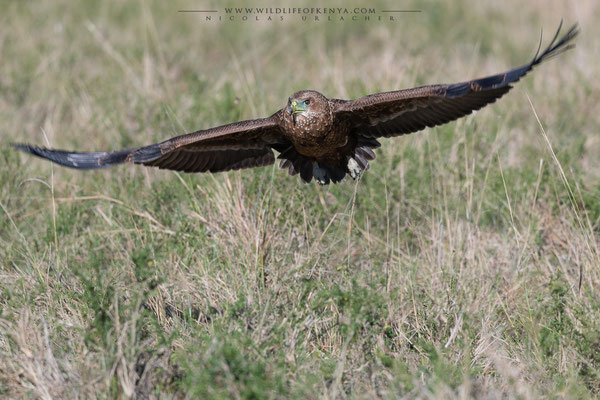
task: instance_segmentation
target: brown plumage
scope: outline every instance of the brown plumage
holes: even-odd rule
[[[411,89],[373,94],[354,100],[329,99],[317,91],[299,91],[290,97],[286,106],[267,118],[237,122],[176,137],[160,143],[134,149],[106,152],[80,153],[15,144],[16,148],[65,166],[80,169],[98,169],[126,162],[186,172],[216,172],[269,165],[275,162],[273,149],[279,152],[280,167],[289,169],[290,175],[300,174],[302,180],[307,183],[314,177],[321,185],[341,181],[347,173],[353,178],[358,177],[375,157],[373,150],[381,145],[376,138],[403,135],[452,121],[492,103],[509,91],[515,83],[536,65],[573,47],[572,41],[578,34],[577,25],[573,26],[559,39],[562,22],[552,41],[542,53],[538,52],[530,63],[500,74],[466,82],[425,86]]]

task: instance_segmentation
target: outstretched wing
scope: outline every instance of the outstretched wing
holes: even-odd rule
[[[279,126],[279,111],[268,118],[237,122],[172,138],[163,142],[139,148],[108,152],[74,152],[44,148],[28,145],[16,144],[12,146],[29,153],[47,159],[63,166],[80,169],[99,169],[127,162],[186,172],[217,172],[229,170],[255,167],[273,164],[275,159],[271,147],[285,142]]]
[[[562,21],[553,39],[546,49],[539,55],[539,51],[530,63],[503,73],[466,82],[425,86],[411,89],[369,95],[355,100],[339,102],[335,112],[336,119],[348,121],[354,133],[366,137],[388,137],[406,134],[452,121],[492,103],[509,91],[512,83],[516,82],[536,65],[575,46],[570,43],[578,34],[577,25],[572,26],[562,38],[558,39],[562,24]]]

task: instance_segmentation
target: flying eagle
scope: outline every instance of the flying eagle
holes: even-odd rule
[[[380,146],[377,138],[404,135],[455,120],[496,101],[511,89],[512,85],[538,64],[573,47],[572,41],[578,35],[578,26],[574,25],[559,39],[562,21],[553,39],[540,55],[540,47],[530,63],[503,73],[461,83],[432,85],[403,90],[372,94],[353,100],[329,99],[319,92],[312,90],[298,91],[290,96],[286,106],[267,118],[242,121],[178,136],[159,143],[133,149],[105,152],[74,152],[44,148],[22,144],[13,144],[16,148],[67,167],[82,169],[99,169],[127,162],[185,172],[216,172],[270,165],[276,161],[273,149],[279,153],[280,167],[288,169],[290,175],[299,174],[303,182],[309,183],[313,177],[321,185],[340,182],[348,174],[354,179],[360,176],[375,157],[373,150]]]

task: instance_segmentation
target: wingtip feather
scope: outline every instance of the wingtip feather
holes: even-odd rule
[[[99,169],[109,167],[127,161],[127,157],[130,153],[130,150],[125,150],[110,152],[91,152],[87,153],[67,151],[47,148],[25,144],[15,143],[10,143],[14,148],[44,159],[51,161],[62,166],[78,169]]]
[[[531,63],[531,67],[556,56],[575,47],[575,44],[571,42],[579,35],[580,31],[578,23],[573,24],[565,34],[559,39],[560,34],[563,24],[562,19],[552,40],[543,52],[539,55],[539,48]]]

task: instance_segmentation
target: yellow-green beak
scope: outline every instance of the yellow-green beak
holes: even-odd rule
[[[291,114],[296,114],[307,111],[308,107],[303,101],[299,101],[293,100],[291,103]]]

